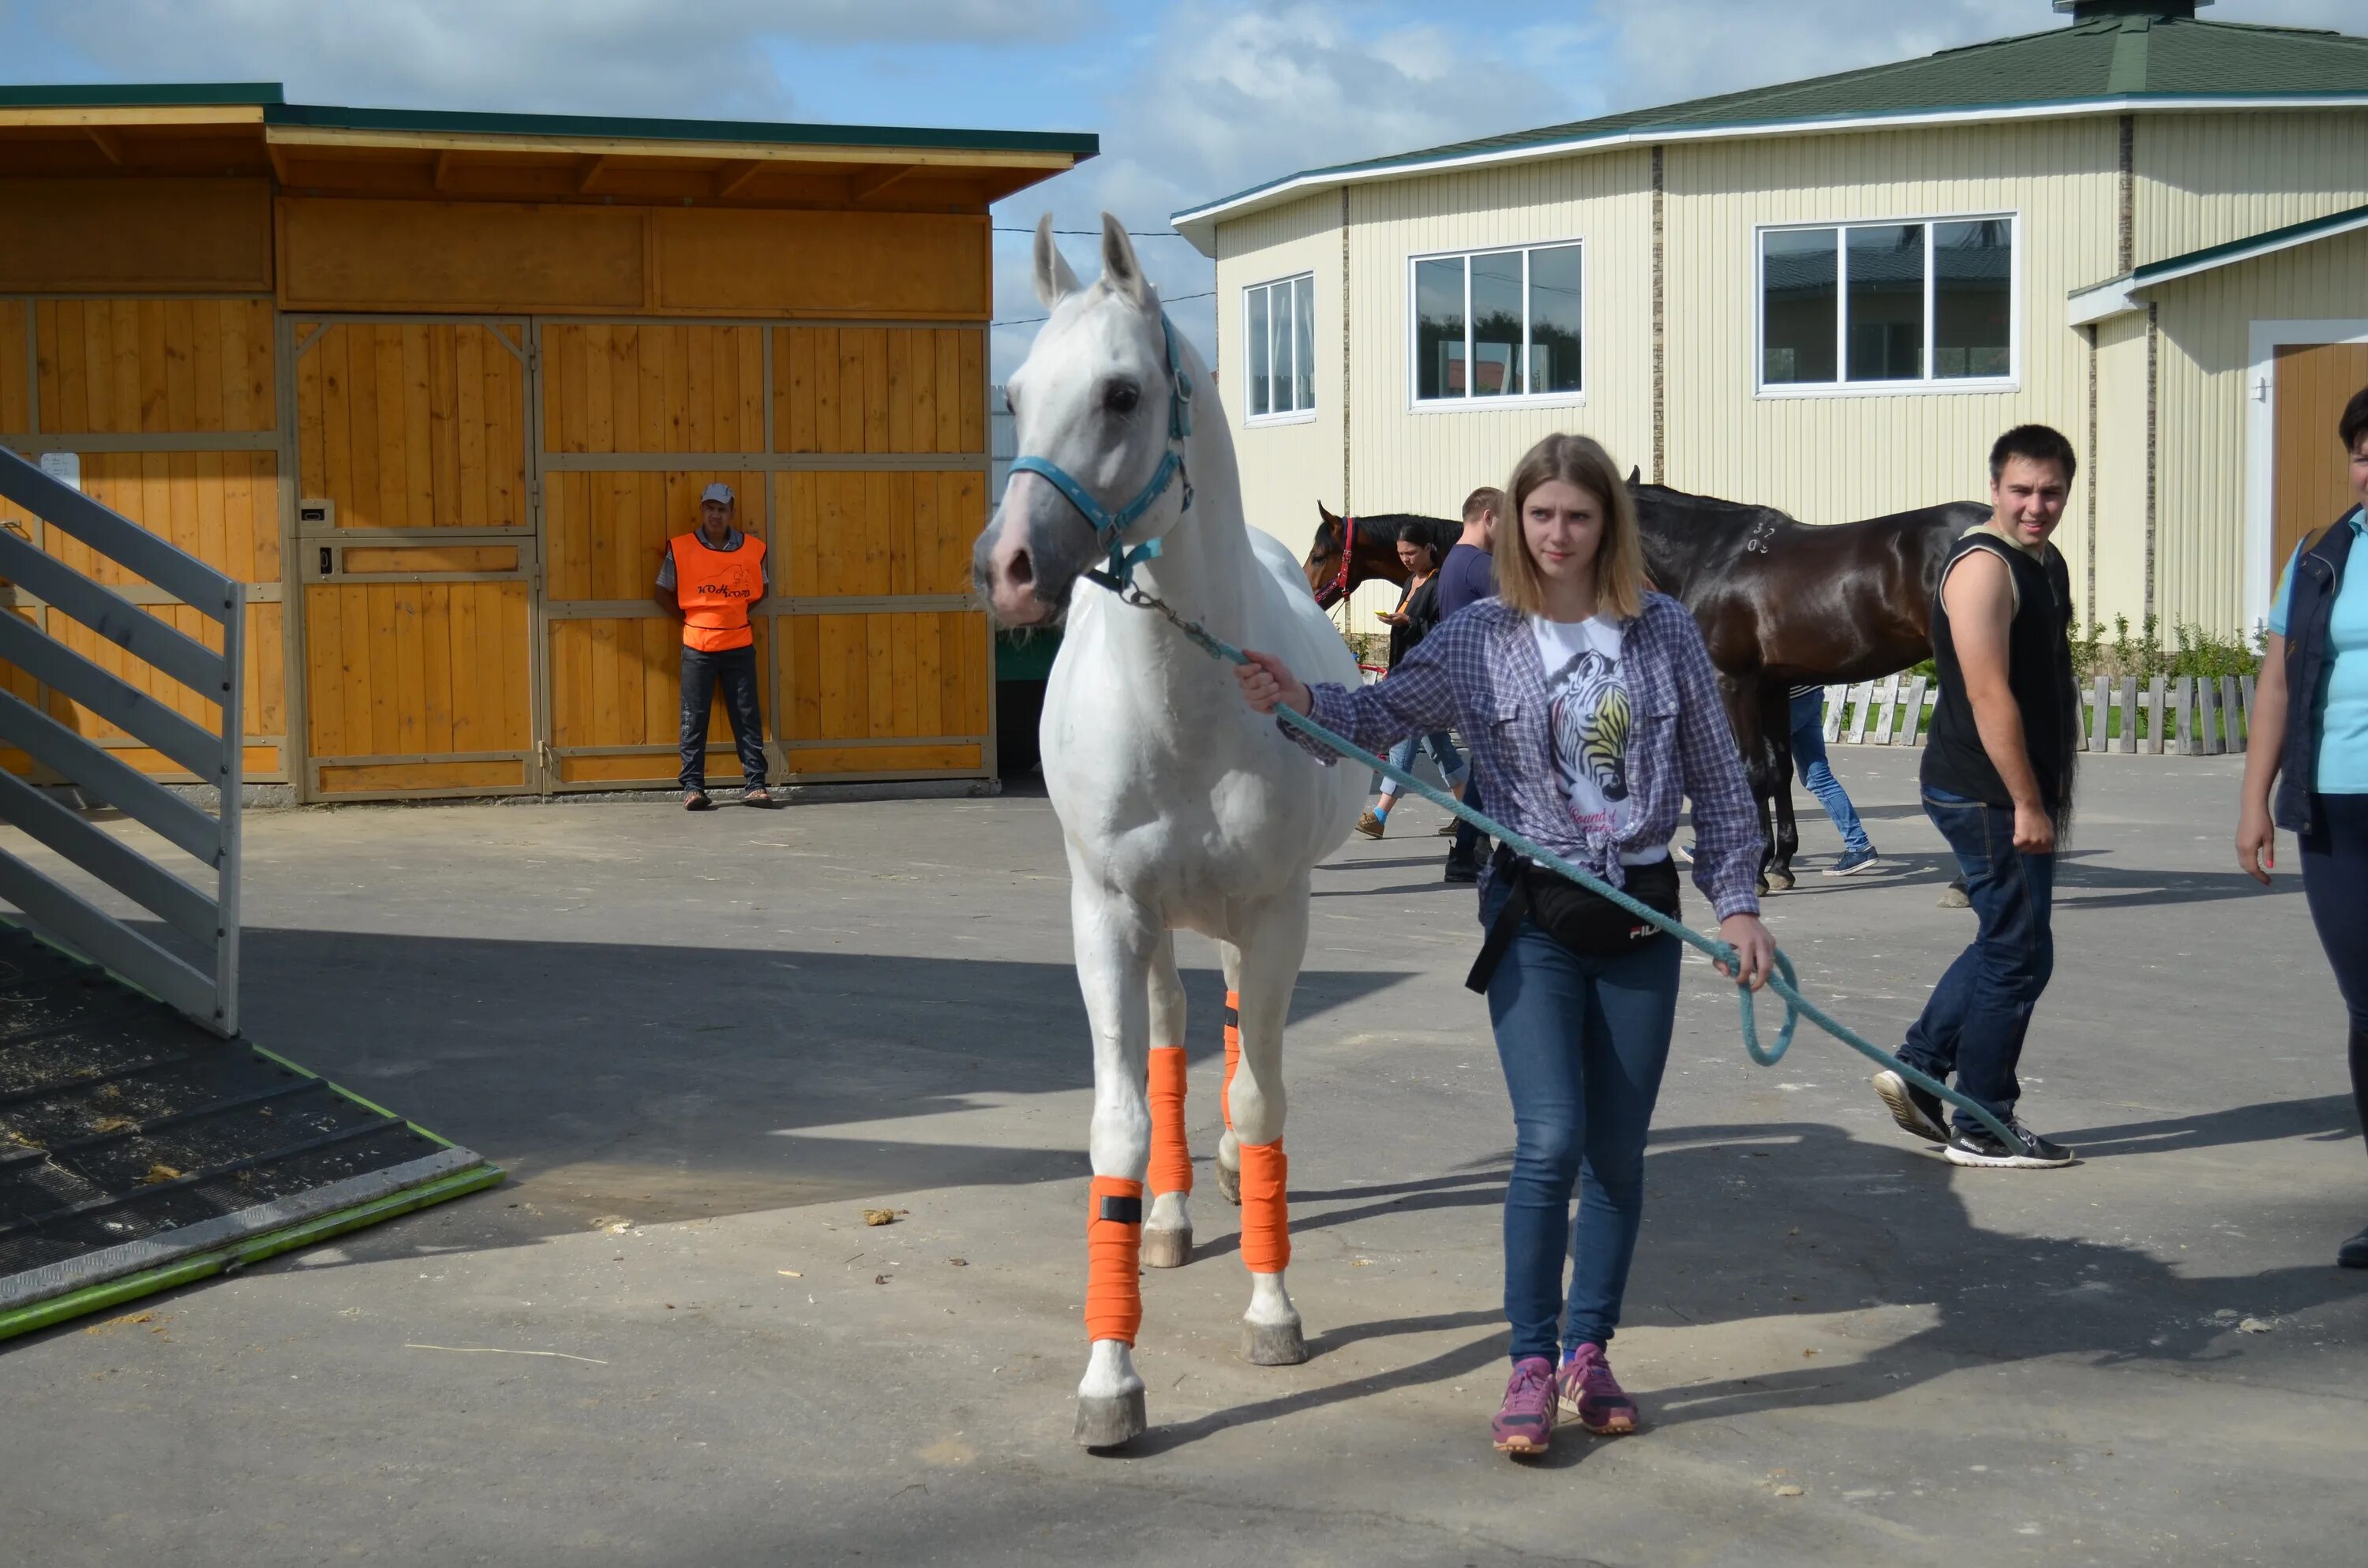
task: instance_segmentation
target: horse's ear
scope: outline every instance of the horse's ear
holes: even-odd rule
[[[1041,219],[1034,235],[1034,287],[1039,301],[1048,310],[1056,306],[1064,297],[1079,290],[1078,279],[1057,247],[1053,232],[1053,215],[1048,210]]]
[[[1102,215],[1102,246],[1103,280],[1110,289],[1144,310],[1151,307],[1151,290],[1121,220],[1106,211]]]
[[[1632,488],[1641,483],[1641,465],[1632,465],[1632,472],[1627,482]]]
[[[1320,519],[1325,527],[1328,528],[1337,521],[1336,515],[1331,513],[1326,506],[1319,499],[1317,503]]]

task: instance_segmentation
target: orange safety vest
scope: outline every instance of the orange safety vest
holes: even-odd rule
[[[726,552],[709,548],[696,530],[670,540],[677,599],[686,616],[684,641],[687,647],[711,653],[749,647],[753,642],[748,607],[764,594],[762,565],[766,547],[763,541],[745,533],[739,549]]]

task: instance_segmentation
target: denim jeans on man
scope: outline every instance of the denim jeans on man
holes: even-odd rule
[[[1791,749],[1800,781],[1817,798],[1842,838],[1845,854],[1857,854],[1872,848],[1871,842],[1846,791],[1834,776],[1828,763],[1822,730],[1822,690],[1804,693],[1790,699]]]
[[[2022,854],[2013,845],[2014,812],[1927,787],[1922,791],[1925,809],[1954,851],[1979,925],[1976,937],[1941,977],[1899,1053],[1904,1062],[1939,1079],[1955,1074],[1957,1089],[2003,1119],[2010,1117],[2021,1092],[2016,1071],[2035,1005],[2051,977],[2055,954],[2051,920],[2055,856]],[[1953,1117],[1959,1130],[1975,1131],[1980,1124],[1960,1108]]]
[[[1486,996],[1518,1134],[1504,1210],[1505,1301],[1513,1359],[1555,1356],[1562,1347],[1612,1338],[1642,1221],[1645,1141],[1671,1040],[1681,950],[1677,938],[1664,934],[1617,958],[1581,958],[1563,948],[1532,922],[1525,922],[1491,978]],[[1510,879],[1494,881],[1482,912],[1485,928],[1510,893]],[[1562,1282],[1565,1254],[1575,1256],[1566,1298]],[[1575,1185],[1582,1189],[1576,1222],[1569,1209]]]
[[[703,790],[710,714],[717,685],[722,685],[725,706],[746,788],[760,788],[766,783],[767,763],[763,747],[756,653],[752,646],[710,653],[686,647],[682,651],[680,683],[680,786],[686,790]]]

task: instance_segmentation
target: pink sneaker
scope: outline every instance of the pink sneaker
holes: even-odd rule
[[[1573,1348],[1554,1380],[1562,1415],[1575,1419],[1594,1434],[1611,1436],[1633,1434],[1638,1427],[1639,1415],[1635,1402],[1624,1392],[1609,1366],[1601,1345],[1588,1341]]]
[[[1555,1383],[1551,1361],[1545,1357],[1531,1357],[1515,1362],[1502,1403],[1492,1423],[1492,1438],[1497,1451],[1513,1455],[1543,1454],[1549,1445],[1556,1416]]]

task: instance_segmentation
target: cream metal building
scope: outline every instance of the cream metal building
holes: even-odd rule
[[[2046,31],[1873,69],[1287,176],[1178,214],[1175,226],[1218,263],[1220,372],[1252,521],[1304,551],[1321,500],[1338,511],[1451,513],[1469,488],[1501,479],[1536,437],[1578,428],[1663,483],[1838,522],[1984,494],[1987,444],[2010,424],[2044,420],[2070,435],[2087,461],[2062,536],[2084,617],[2241,631],[2265,616],[2277,566],[2300,533],[2336,517],[2345,492],[2333,426],[2343,399],[2368,381],[2368,38],[2203,21],[2194,0],[2055,0],[2070,19]]]

